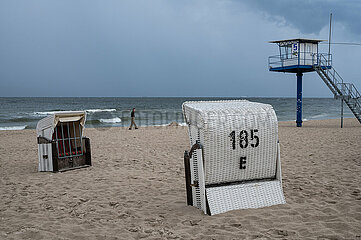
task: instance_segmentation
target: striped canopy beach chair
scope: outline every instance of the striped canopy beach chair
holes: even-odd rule
[[[213,215],[237,209],[258,208],[285,203],[282,187],[280,153],[278,138],[278,127],[276,114],[271,105],[252,102],[244,100],[233,100],[231,101],[211,101],[185,102],[182,107],[185,120],[188,126],[191,150],[185,152],[184,158],[186,177],[187,203],[202,210],[206,214]]]

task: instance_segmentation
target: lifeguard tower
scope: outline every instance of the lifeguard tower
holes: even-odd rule
[[[361,124],[361,96],[354,85],[351,83],[345,83],[341,76],[336,71],[332,66],[332,54],[319,53],[319,46],[318,44],[325,40],[299,39],[290,39],[288,40],[271,41],[270,43],[276,43],[279,48],[279,55],[269,57],[269,70],[275,72],[296,73],[297,77],[297,115],[296,122],[298,127],[302,127],[302,79],[303,73],[316,71],[321,78],[333,93],[335,98],[340,99],[345,102]]]

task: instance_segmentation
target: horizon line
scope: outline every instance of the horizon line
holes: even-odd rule
[[[0,96],[0,98],[296,98],[296,96]],[[332,96],[326,97],[328,96],[303,96],[303,98],[333,98]]]

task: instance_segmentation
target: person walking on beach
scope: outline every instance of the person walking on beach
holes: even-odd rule
[[[135,121],[135,108],[133,108],[131,112],[131,124],[129,128],[129,130],[131,130],[133,125],[135,126],[135,129],[138,129],[137,124],[136,126],[134,119]]]

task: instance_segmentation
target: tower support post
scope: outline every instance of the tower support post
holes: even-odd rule
[[[297,117],[296,121],[297,127],[302,127],[302,76],[303,76],[302,72],[298,72],[297,75]]]
[[[343,109],[344,101],[342,97],[341,102],[341,128],[343,128],[343,113],[344,113]]]

